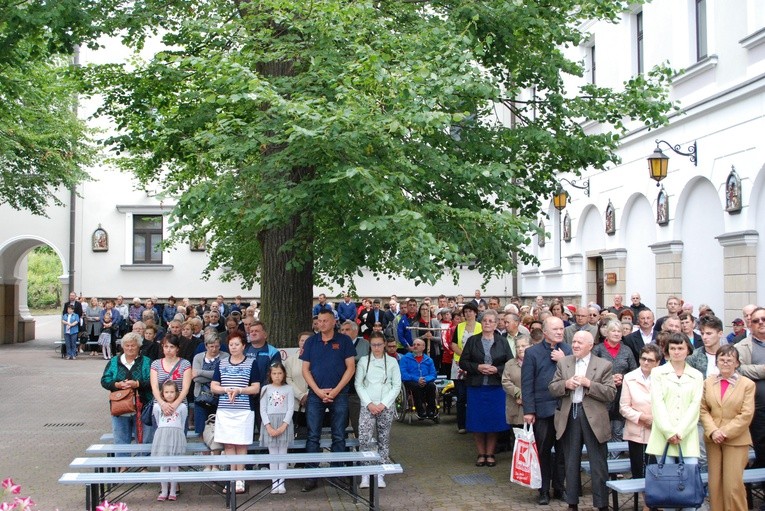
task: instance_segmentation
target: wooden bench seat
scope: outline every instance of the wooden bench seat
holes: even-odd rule
[[[236,480],[253,481],[269,481],[276,479],[342,478],[351,477],[370,476],[369,497],[367,501],[370,511],[377,511],[379,507],[376,476],[381,475],[399,474],[404,471],[399,464],[354,465],[353,466],[298,468],[279,470],[212,471],[208,472],[191,471],[165,472],[124,472],[120,473],[86,472],[64,473],[59,480],[60,485],[84,485],[86,489],[86,505],[89,510],[94,511],[100,499],[99,488],[103,485],[140,484],[167,482],[192,483],[225,482],[232,489]],[[232,511],[238,510],[236,492],[226,491],[227,507]],[[251,499],[258,499],[263,497],[256,496]],[[240,505],[247,505],[248,500]]]
[[[291,453],[278,455],[264,454],[230,455],[194,455],[131,457],[125,458],[103,457],[84,457],[76,458],[68,465],[74,469],[104,469],[124,467],[131,468],[145,468],[167,466],[189,467],[212,465],[249,464],[255,465],[278,462],[295,463],[366,462],[380,462],[380,457],[377,452],[369,451],[337,453],[328,452],[316,453]]]
[[[93,444],[86,449],[86,454],[97,455],[108,455],[112,456],[116,454],[150,454],[151,450],[151,444]],[[187,442],[187,453],[196,453],[207,452],[211,449],[201,442]],[[289,449],[300,450],[305,450],[306,446],[306,440],[296,440],[289,444]],[[357,449],[359,446],[359,440],[351,438],[345,441],[346,445],[346,449]],[[266,451],[267,447],[259,445],[259,442],[254,442],[248,446],[248,451]],[[320,443],[320,449],[331,449],[332,440],[327,438],[321,438]]]
[[[616,500],[617,494],[632,494],[633,504],[634,511],[638,511],[638,504],[639,494],[645,491],[645,478],[637,478],[635,479],[612,480],[607,482],[607,487],[611,490]],[[751,484],[765,482],[765,468],[744,469],[743,476],[743,480],[744,484]],[[708,481],[708,474],[702,471],[701,475],[702,481],[706,484]],[[618,501],[614,500],[613,507],[614,511],[618,511],[619,508]]]

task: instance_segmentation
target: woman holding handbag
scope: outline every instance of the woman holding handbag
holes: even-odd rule
[[[102,387],[113,393],[117,391],[130,390],[137,394],[142,403],[147,403],[151,397],[150,370],[151,361],[146,357],[139,355],[140,336],[134,333],[128,333],[123,337],[122,342],[123,353],[109,360],[104,370],[101,380]],[[118,415],[112,415],[113,444],[130,444],[134,437],[139,438],[137,427],[138,419],[135,407],[134,409]],[[116,456],[130,456],[126,452]]]
[[[704,439],[708,458],[710,506],[713,511],[744,511],[748,509],[746,492],[743,482],[743,471],[748,463],[748,453],[752,440],[749,427],[753,417],[755,405],[755,383],[736,372],[740,364],[738,350],[732,345],[724,345],[717,351],[715,359],[719,374],[710,376],[705,380],[700,415],[704,431]]]
[[[203,433],[208,416],[216,412],[218,400],[218,396],[212,393],[210,385],[216,368],[221,359],[227,359],[229,354],[221,351],[221,343],[217,334],[213,332],[206,332],[204,338],[205,352],[195,355],[192,364],[192,376],[194,384],[194,418],[195,432],[200,435]]]
[[[703,390],[703,375],[685,361],[694,350],[688,338],[683,333],[673,333],[669,337],[664,350],[667,363],[651,370],[651,398],[653,423],[646,452],[660,459],[667,449],[666,463],[673,464],[678,462],[681,448],[683,460],[686,465],[697,465],[700,452],[697,424],[699,420],[699,413]]]

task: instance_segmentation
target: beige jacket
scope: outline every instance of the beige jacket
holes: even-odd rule
[[[521,396],[521,367],[518,363],[518,359],[512,359],[505,364],[505,368],[502,375],[502,386],[506,394],[506,422],[511,425],[518,425],[523,424],[523,409],[522,404],[518,404],[516,400],[520,400]]]

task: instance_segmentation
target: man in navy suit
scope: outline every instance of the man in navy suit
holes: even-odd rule
[[[538,504],[547,506],[550,501],[549,489],[552,482],[554,498],[564,499],[564,450],[560,442],[556,449],[555,457],[551,453],[556,441],[554,418],[558,403],[558,399],[552,396],[548,387],[556,372],[557,362],[572,353],[571,345],[563,343],[564,327],[561,318],[550,316],[543,323],[544,340],[526,350],[521,372],[522,392],[522,400],[524,415],[524,422],[533,425],[540,461],[540,467],[542,474],[542,485],[539,491]]]

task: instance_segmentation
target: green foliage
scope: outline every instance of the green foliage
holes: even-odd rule
[[[166,49],[145,62],[89,68],[82,75],[90,91],[105,95],[100,114],[114,118],[120,132],[106,142],[119,154],[118,163],[145,183],[159,184],[178,203],[173,213],[174,240],[187,240],[192,229],[208,234],[211,269],[225,266],[248,285],[258,278],[263,257],[259,235],[300,218],[298,233],[281,247],[291,255],[286,271],[313,265],[316,282],[350,283],[361,267],[378,275],[401,275],[416,282],[432,282],[449,271],[467,265],[477,267],[486,278],[513,270],[512,253],[527,262],[534,258],[524,250],[558,172],[602,167],[613,161],[625,119],[638,119],[650,127],[662,124],[672,106],[666,98],[667,70],[659,69],[626,83],[622,93],[590,86],[575,94],[563,90],[563,74],[582,75],[581,64],[565,59],[560,47],[582,42],[581,23],[590,18],[615,21],[628,3],[614,0],[455,0],[429,1],[262,0],[255,2],[220,0],[173,2],[143,0],[126,10],[114,9],[110,18],[126,35],[124,42],[139,50],[150,36],[161,32]],[[579,124],[587,118],[611,124],[612,132],[586,135]],[[500,124],[495,111],[507,107],[519,122],[512,128]],[[534,87],[537,101],[514,101],[522,91]]]
[[[88,145],[85,125],[75,115],[76,93],[75,83],[65,74],[75,44],[90,31],[83,2],[64,0],[51,3],[40,0],[25,2],[0,0],[0,127],[0,204],[7,204],[16,209],[25,209],[37,215],[44,215],[46,205],[61,203],[54,194],[60,186],[70,188],[88,177],[82,169],[92,161],[93,151]]]
[[[50,247],[44,246],[35,249],[28,254],[27,290],[28,306],[33,309],[40,309],[60,306],[61,286],[59,279],[63,269],[61,261]]]

